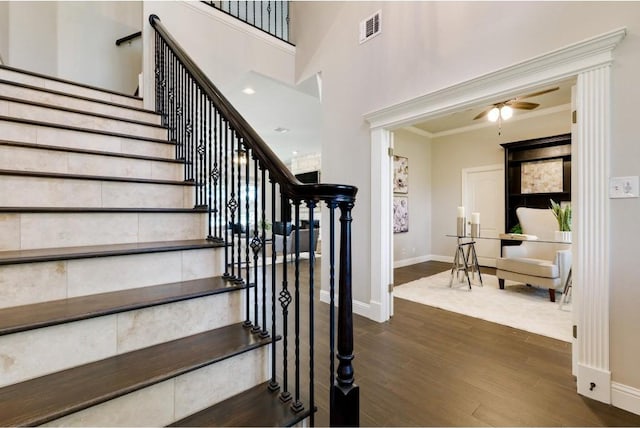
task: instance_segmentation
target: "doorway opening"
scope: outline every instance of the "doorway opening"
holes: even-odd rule
[[[573,290],[576,324],[580,334],[573,344],[573,351],[577,356],[576,372],[578,393],[606,403],[611,403],[611,374],[609,368],[609,300],[610,278],[608,261],[609,247],[609,212],[603,205],[607,202],[608,157],[610,138],[611,96],[610,98],[612,52],[626,34],[626,29],[619,29],[565,47],[475,79],[393,106],[365,115],[371,126],[372,161],[371,218],[372,254],[371,267],[371,302],[380,310],[376,318],[382,322],[391,316],[393,295],[388,286],[392,277],[392,256],[389,250],[392,239],[392,190],[389,180],[391,168],[389,149],[393,145],[392,132],[411,123],[435,118],[481,104],[489,104],[500,98],[508,99],[522,92],[535,90],[577,76],[576,93],[576,108],[578,120],[576,126],[576,139],[572,146],[572,155],[575,173],[573,180],[575,192],[573,235],[573,282],[581,285]],[[594,383],[605,386],[597,390],[590,386]],[[588,322],[596,318],[599,322]]]

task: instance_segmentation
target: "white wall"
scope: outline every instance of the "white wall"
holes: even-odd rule
[[[57,41],[58,77],[107,88],[133,95],[138,85],[138,75],[142,69],[142,42],[140,38],[118,46],[114,45],[116,40],[141,30],[142,6],[141,1],[71,2],[57,2],[58,36]]]
[[[9,43],[8,39],[9,35],[9,3],[5,1],[0,1],[0,56],[1,60],[0,63],[5,63],[8,58],[8,53]]]
[[[504,150],[499,144],[567,133],[571,131],[571,114],[569,108],[567,110],[549,115],[539,116],[524,120],[503,122],[501,135],[498,135],[497,125],[457,134],[432,139],[432,171],[433,205],[439,209],[433,211],[432,234],[432,251],[435,256],[451,257],[455,250],[455,240],[444,236],[455,231],[455,213],[462,200],[462,169],[499,164],[504,164]]]
[[[326,126],[323,138],[323,176],[326,181],[356,184],[359,188],[353,223],[353,268],[354,298],[366,305],[370,303],[371,271],[370,167],[371,145],[369,129],[363,118],[364,114],[465,81],[620,27],[627,27],[627,37],[614,52],[612,97],[613,101],[611,172],[613,176],[640,175],[640,146],[637,142],[637,116],[634,104],[640,97],[640,87],[637,83],[640,68],[640,3],[633,2],[297,2],[293,6],[292,21],[297,49],[296,72],[301,79],[321,70],[323,78],[323,106]],[[603,200],[610,212],[611,254],[611,368],[613,381],[640,389],[640,371],[636,368],[640,354],[640,340],[636,340],[640,314],[636,307],[640,297],[640,289],[637,285],[640,269],[634,259],[640,213],[640,199]],[[382,9],[382,34],[362,45],[358,44],[358,25],[361,20]]]
[[[431,253],[431,222],[432,218],[431,205],[431,175],[432,167],[430,139],[405,130],[399,130],[394,133],[394,155],[408,157],[409,169],[408,196],[409,214],[409,232],[397,233],[393,234],[394,254],[394,266],[404,266],[425,261]]]
[[[238,23],[236,19],[200,2],[155,2],[143,1],[144,34],[145,39],[144,52],[145,76],[145,106],[150,107],[153,101],[153,51],[154,32],[148,21],[149,14],[156,14],[175,39],[222,92],[231,87],[249,71],[253,71],[291,85],[294,85],[294,72],[295,48],[270,36],[266,36],[263,32]]]
[[[8,28],[8,55],[4,58],[7,65],[41,73],[56,76],[58,63],[57,52],[57,33],[58,23],[56,18],[57,12],[57,2],[31,2],[8,2],[9,11]]]
[[[7,65],[133,95],[138,83],[138,75],[142,68],[142,45],[139,39],[130,45],[114,46],[117,39],[140,30],[141,26],[141,1],[97,2],[25,2],[3,2],[1,11],[6,10],[6,21],[0,21],[3,29],[1,34],[7,34],[0,46],[0,50]]]

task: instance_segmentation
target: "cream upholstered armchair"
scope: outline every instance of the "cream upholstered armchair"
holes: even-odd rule
[[[497,259],[496,265],[497,269],[496,274],[499,280],[500,289],[504,289],[505,280],[509,280],[548,288],[551,302],[555,302],[555,289],[561,289],[565,282],[571,268],[571,244],[562,244],[550,242],[525,241],[519,246],[502,246],[502,257]],[[551,210],[519,207],[516,212],[523,234],[536,236],[538,241],[554,241],[554,232],[557,228],[557,222]]]

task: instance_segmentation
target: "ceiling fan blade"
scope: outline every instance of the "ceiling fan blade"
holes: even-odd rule
[[[559,87],[553,87],[555,88],[551,88],[539,91],[521,96],[517,97],[516,100],[518,100],[537,96],[541,95],[558,90],[559,90]]]
[[[472,119],[475,120],[480,119],[484,117],[489,113],[490,109],[487,109],[479,114],[475,117]],[[491,108],[493,108],[492,106]]]
[[[512,101],[507,103],[506,104],[515,109],[519,109],[530,110],[534,109],[540,105],[536,103],[517,101]]]

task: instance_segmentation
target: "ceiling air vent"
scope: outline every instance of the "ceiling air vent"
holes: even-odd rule
[[[367,41],[381,33],[381,11],[377,11],[374,15],[364,20],[360,24],[360,43],[363,43]]]

